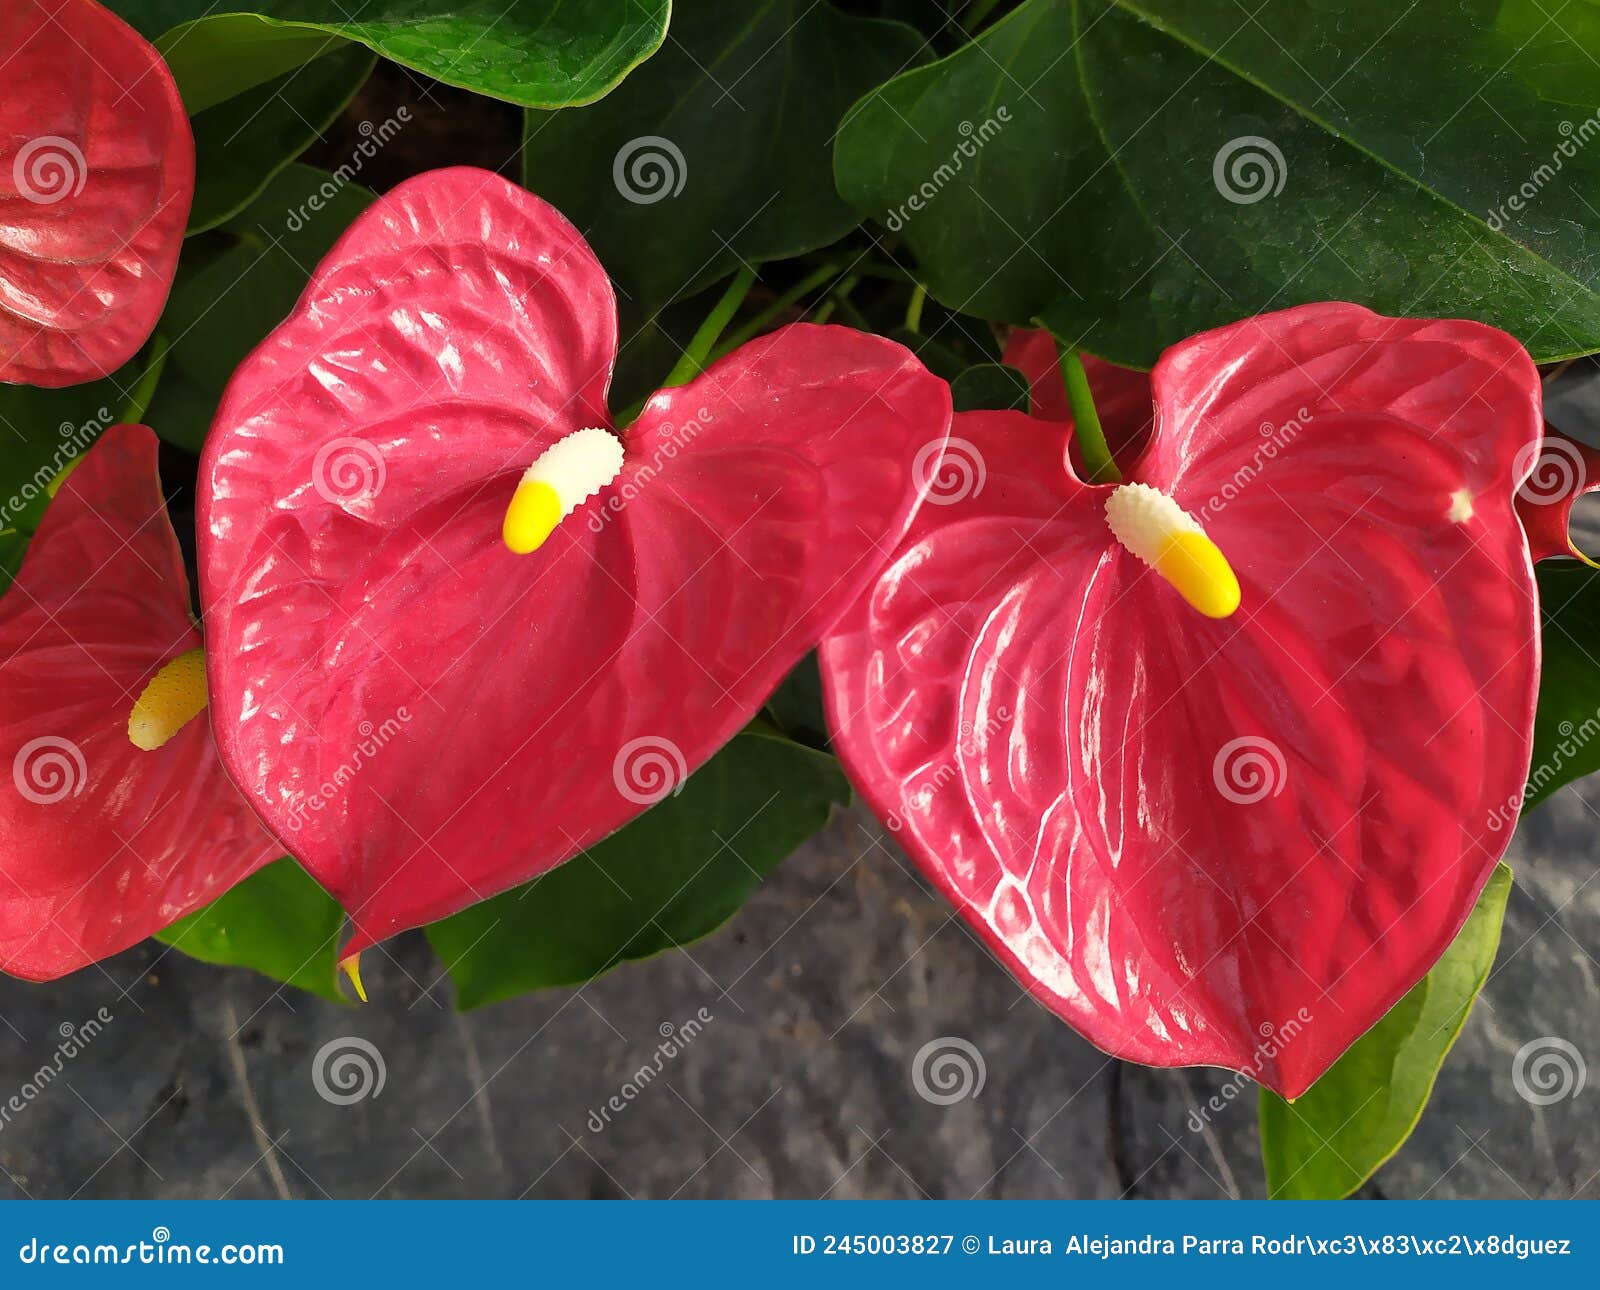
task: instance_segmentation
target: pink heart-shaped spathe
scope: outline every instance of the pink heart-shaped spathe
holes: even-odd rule
[[[795,325],[747,344],[686,385],[657,393],[622,436],[626,461],[617,480],[565,519],[539,551],[519,558],[501,543],[501,521],[524,468],[569,432],[611,424],[604,400],[617,343],[611,285],[579,234],[549,205],[489,173],[459,168],[414,178],[374,205],[320,265],[294,314],[244,363],[229,387],[201,463],[200,544],[212,698],[224,762],[269,823],[353,916],[355,950],[537,876],[606,835],[669,791],[748,721],[774,686],[866,585],[916,512],[919,461],[937,460],[949,424],[950,393],[900,345],[844,328]]]
[[[1164,490],[1200,522],[1233,564],[1245,597],[1234,618],[1204,619],[1114,540],[1103,515],[1109,486],[1087,487],[1062,467],[1066,426],[1002,412],[957,416],[946,461],[966,456],[965,484],[923,506],[897,557],[822,647],[834,743],[856,783],[913,856],[1033,994],[1110,1054],[1155,1065],[1212,1064],[1243,1070],[1286,1096],[1297,1096],[1425,973],[1454,937],[1508,841],[1529,761],[1538,665],[1537,603],[1527,546],[1512,501],[1540,440],[1540,390],[1533,363],[1511,337],[1474,323],[1393,321],[1352,305],[1318,305],[1251,319],[1172,348],[1153,371],[1156,432],[1130,477]]]

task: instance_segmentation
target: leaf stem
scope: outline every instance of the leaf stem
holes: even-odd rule
[[[833,289],[828,300],[819,309],[814,320],[818,324],[826,322],[836,310],[843,312],[851,319],[852,324],[867,330],[865,321],[849,302],[848,298],[859,284],[862,275],[858,272],[852,272],[840,280]]]
[[[714,347],[756,280],[757,272],[755,268],[743,267],[694,334],[689,345],[663,383],[662,389],[685,384],[703,371]]]
[[[752,339],[803,297],[838,276],[841,270],[839,264],[830,262],[821,266],[817,270],[783,292],[768,306],[722,341],[713,352],[713,360],[718,359]]]
[[[912,291],[907,307],[905,318],[905,325],[912,334],[920,334],[920,330],[923,311],[927,296],[927,288],[919,282]]]
[[[1091,484],[1119,482],[1122,477],[1111,455],[1094,402],[1092,392],[1079,352],[1058,343],[1059,363],[1074,424],[1075,434],[1083,456]]]

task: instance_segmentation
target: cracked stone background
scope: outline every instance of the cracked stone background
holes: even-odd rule
[[[56,1051],[62,1023],[80,1025],[104,1005],[115,1019],[23,1112],[0,1119],[0,1196],[67,1197],[1206,1197],[1263,1195],[1251,1087],[1197,1134],[1189,1111],[1233,1082],[1219,1070],[1157,1071],[1111,1061],[1033,1003],[915,873],[869,815],[857,806],[790,859],[723,930],[690,950],[623,967],[582,989],[548,992],[462,1015],[451,1010],[451,988],[420,935],[407,935],[363,959],[372,1005],[344,1010],[245,972],[202,965],[152,942],[50,986],[0,978],[0,1107]],[[1516,876],[1497,964],[1411,1140],[1361,1193],[1370,1197],[1600,1197],[1600,777],[1565,789],[1522,824],[1509,856]],[[518,114],[401,74],[387,64],[310,159],[334,168],[353,153],[359,121],[385,119],[404,100],[414,113],[403,144],[377,157],[361,178],[381,189],[427,165],[469,162],[512,173]],[[1578,1095],[1542,1108],[1520,1099],[1510,1077],[1518,1048],[1546,1035],[1570,1041],[1595,1071]],[[925,1043],[953,1035],[977,1047],[986,1075],[979,1096],[945,1106],[927,1102],[912,1086],[913,1058]],[[353,1036],[375,1045],[386,1071],[381,1094],[347,1106],[327,1103],[313,1085],[313,1058],[327,1042]],[[705,1008],[713,1020],[607,1125],[589,1119],[656,1050],[664,1023],[679,1026]],[[1594,441],[1600,422],[1600,386],[1587,362],[1551,391],[1551,420]]]
[[[1043,1197],[1048,1198],[1261,1196],[1252,1089],[1242,1094],[1200,1134],[1187,1127],[1190,1109],[1227,1082],[1218,1070],[1154,1071],[1109,1060],[1027,998],[859,807],[843,813],[777,872],[728,926],[690,950],[626,966],[579,990],[548,992],[460,1015],[424,941],[412,934],[365,958],[371,1006],[344,1010],[239,970],[212,968],[151,943],[50,986],[0,983],[0,1102],[54,1054],[62,1021],[80,1023],[104,1004],[115,1019],[40,1096],[0,1129],[0,1195],[46,1197]],[[1511,1084],[1513,1054],[1531,1038],[1563,1036],[1594,1064],[1600,1051],[1600,883],[1595,882],[1600,783],[1568,787],[1524,823],[1510,858],[1517,874],[1498,962],[1414,1136],[1362,1194],[1399,1197],[1600,1197],[1600,1126],[1593,1087],[1546,1108],[1525,1104]],[[381,1094],[346,1106],[326,1103],[312,1084],[313,1059],[322,1044],[353,1035],[375,1044],[387,1071]],[[944,1107],[924,1100],[912,1085],[913,1058],[925,1042],[946,1036],[966,1038],[981,1054],[986,1075],[979,1095]],[[663,1022],[678,1026],[705,1008],[713,1020],[598,1132],[589,1116],[656,1052]]]

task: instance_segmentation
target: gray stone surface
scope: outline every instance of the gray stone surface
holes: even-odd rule
[[[1200,1134],[1187,1127],[1191,1106],[1225,1086],[1218,1071],[1155,1072],[1110,1061],[1030,1001],[888,844],[864,811],[847,812],[776,874],[728,927],[689,951],[626,967],[581,990],[551,992],[459,1016],[425,942],[414,936],[367,960],[372,1006],[346,1010],[149,945],[55,985],[0,984],[0,1104],[56,1053],[62,1023],[80,1025],[104,1005],[115,1019],[0,1128],[0,1194],[46,1197],[669,1197],[1064,1197],[1261,1195],[1252,1090],[1240,1095]],[[1600,1053],[1600,886],[1596,874],[1597,788],[1566,790],[1525,824],[1514,853],[1519,877],[1498,965],[1413,1140],[1378,1176],[1368,1194],[1498,1197],[1600,1195],[1596,1089],[1542,1108],[1528,1105],[1512,1086],[1513,1057],[1528,1040],[1556,1035],[1591,1058]],[[386,1069],[381,1094],[345,1106],[323,1100],[312,1080],[317,1051],[345,1035],[373,1043]],[[977,1047],[986,1073],[980,1095],[942,1106],[913,1088],[914,1059],[925,1043],[953,1035]],[[632,1073],[653,1060],[666,1024],[677,1028],[682,1047],[630,1101],[622,1093]],[[688,1040],[681,1027],[704,1007],[712,1019]],[[624,1109],[592,1121],[613,1094]]]

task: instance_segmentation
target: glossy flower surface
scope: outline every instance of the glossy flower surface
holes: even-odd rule
[[[746,344],[688,384],[657,393],[624,432],[622,472],[565,515],[532,554],[514,555],[501,536],[527,467],[578,430],[613,427],[605,399],[617,345],[611,284],[576,230],[540,199],[486,172],[456,168],[409,180],[360,218],[317,270],[295,313],[241,367],[227,393],[202,461],[200,536],[214,714],[225,762],[269,823],[355,919],[354,949],[474,903],[563,862],[666,795],[756,713],[769,692],[874,577],[918,507],[918,454],[936,459],[949,426],[950,392],[899,345],[845,328],[795,325]]]
[[[1390,320],[1348,304],[1306,306],[1205,333],[1169,350],[1152,373],[1154,432],[1124,474],[1170,498],[1214,540],[1236,574],[1243,598],[1232,616],[1205,618],[1111,535],[1105,509],[1114,487],[1083,485],[1066,464],[1070,424],[997,412],[957,416],[948,452],[970,459],[964,486],[930,495],[895,559],[822,647],[835,744],[854,780],[912,855],[1037,998],[1111,1054],[1152,1065],[1214,1064],[1245,1071],[1286,1096],[1297,1096],[1421,977],[1455,937],[1507,842],[1499,812],[1527,777],[1538,670],[1537,604],[1529,554],[1512,502],[1539,449],[1540,389],[1533,363],[1511,337],[1475,323]]]
[[[194,190],[194,142],[173,76],[155,49],[113,13],[91,0],[8,0],[0,12],[0,48],[5,59],[5,91],[0,96],[0,381],[55,387],[81,383],[108,374],[131,359],[155,327],[171,288]]]

